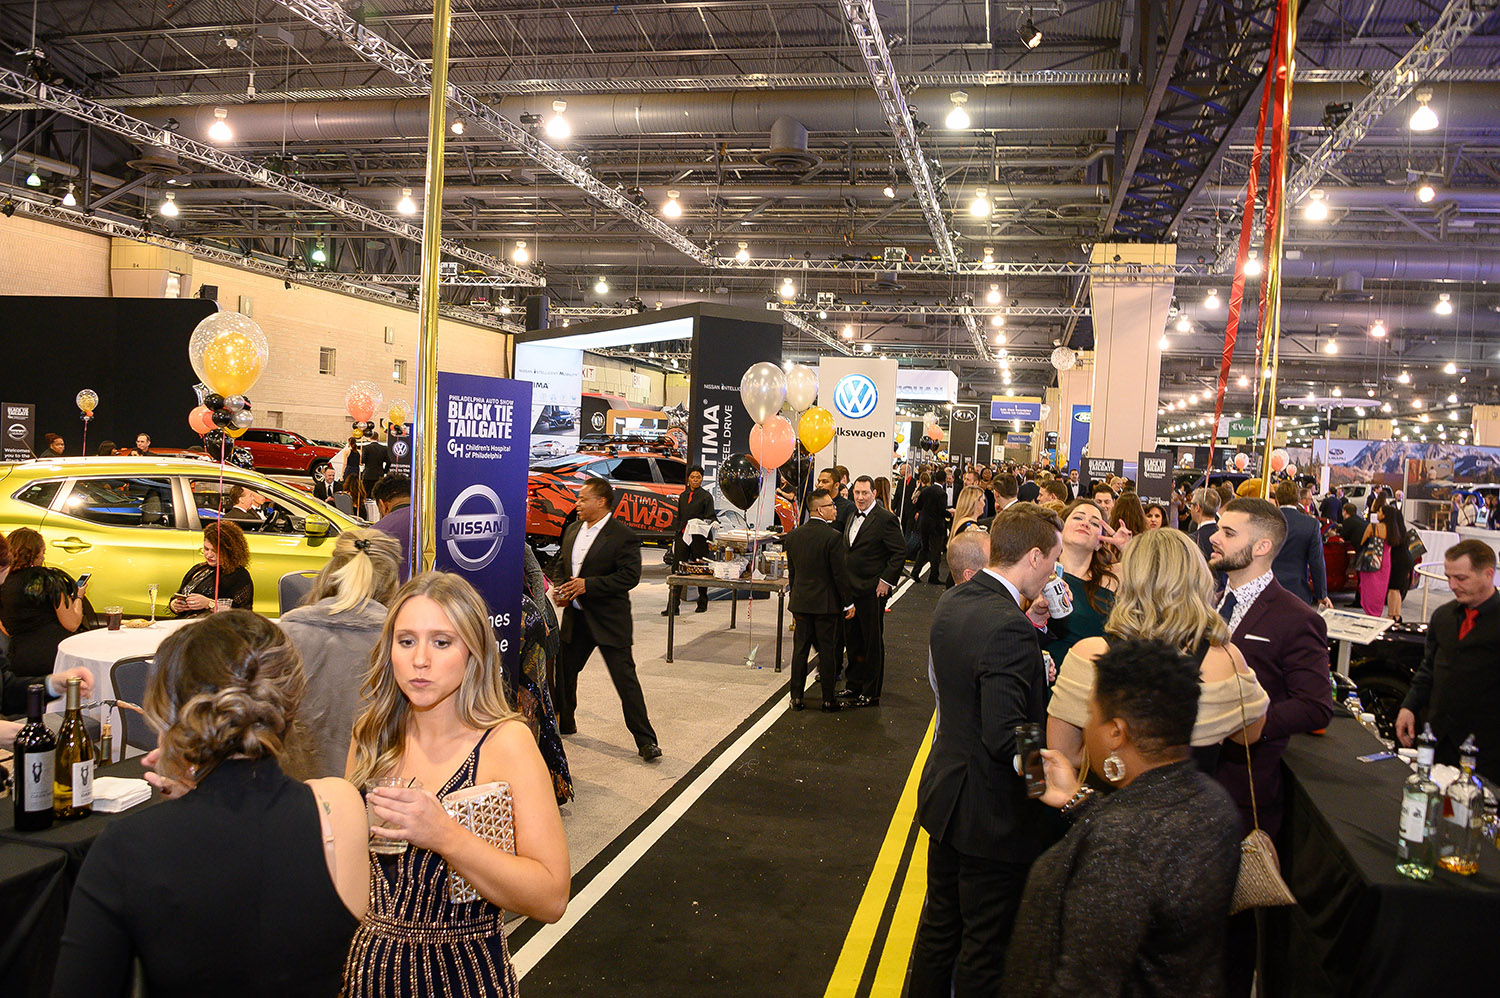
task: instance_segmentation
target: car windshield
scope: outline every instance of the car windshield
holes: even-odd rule
[[[582,463],[577,455],[561,456],[542,458],[532,461],[530,467],[534,470],[544,470],[548,471],[567,468]]]

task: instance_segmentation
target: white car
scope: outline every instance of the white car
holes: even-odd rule
[[[542,458],[561,457],[568,453],[568,449],[560,442],[553,440],[542,440],[531,447],[531,457],[536,458]]]

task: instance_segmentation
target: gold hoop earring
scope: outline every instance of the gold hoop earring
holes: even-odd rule
[[[1113,783],[1119,782],[1125,775],[1125,767],[1123,761],[1116,752],[1112,752],[1103,760],[1102,771],[1106,779]]]

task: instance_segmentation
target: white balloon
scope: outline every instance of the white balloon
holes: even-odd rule
[[[753,421],[758,424],[777,414],[786,399],[787,387],[787,378],[777,365],[766,362],[759,362],[748,369],[742,379],[740,388],[742,401]]]
[[[817,397],[818,383],[817,372],[807,365],[791,365],[785,373],[787,403],[799,413],[813,405]]]
[[[1046,420],[1050,416],[1051,410],[1050,405],[1042,404],[1039,410],[1039,415],[1042,420]]]

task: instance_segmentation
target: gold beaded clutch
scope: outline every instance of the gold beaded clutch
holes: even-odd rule
[[[510,854],[515,855],[515,844],[512,799],[509,784],[504,782],[492,782],[447,795],[442,801],[443,808],[466,829],[485,841]],[[481,896],[471,883],[450,866],[447,879],[447,889],[451,903],[467,903],[481,900]]]

